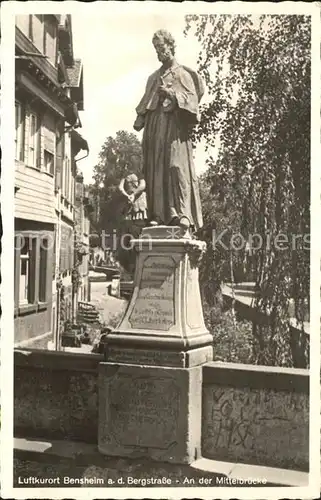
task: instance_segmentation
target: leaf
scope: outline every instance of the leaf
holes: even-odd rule
[[[206,141],[208,171],[201,177],[201,193],[204,216],[203,236],[208,241],[208,252],[203,262],[200,275],[202,288],[209,303],[213,301],[218,285],[228,278],[230,254],[223,248],[211,248],[211,231],[228,229],[228,234],[246,231],[246,238],[252,233],[261,234],[263,245],[256,252],[254,275],[262,290],[254,306],[263,314],[273,310],[273,321],[267,326],[254,325],[253,334],[256,339],[256,362],[289,366],[299,362],[307,365],[307,342],[290,343],[288,320],[288,305],[290,298],[294,300],[296,317],[302,320],[303,301],[309,301],[309,253],[299,245],[282,249],[267,243],[280,233],[288,235],[290,240],[296,235],[306,236],[310,231],[310,50],[311,25],[308,16],[281,15],[273,16],[214,15],[210,16],[190,16],[187,35],[199,39],[201,49],[198,59],[198,69],[206,84],[209,96],[208,101],[201,106],[201,120],[194,132],[194,143]],[[218,142],[219,148],[215,160],[209,148]],[[235,266],[242,262],[244,251],[235,254]]]

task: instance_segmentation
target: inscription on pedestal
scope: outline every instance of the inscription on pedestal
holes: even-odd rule
[[[110,419],[113,438],[122,446],[137,446],[141,447],[165,449],[175,442],[177,435],[179,404],[179,392],[172,378],[149,378],[139,377],[135,378],[123,375],[113,382],[109,393],[110,403]]]
[[[132,328],[144,329],[167,330],[174,324],[174,284],[175,262],[173,258],[168,256],[148,256],[143,263],[143,270],[135,305],[129,318]]]

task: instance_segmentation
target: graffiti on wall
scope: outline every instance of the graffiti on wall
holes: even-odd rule
[[[308,395],[294,392],[282,392],[274,390],[210,386],[206,388],[204,434],[204,447],[208,455],[225,457],[248,458],[278,453],[281,461],[281,455],[288,456],[300,455],[300,445],[302,454],[308,453],[308,422],[309,418]]]

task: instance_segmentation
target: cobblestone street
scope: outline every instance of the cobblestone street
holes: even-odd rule
[[[108,295],[107,288],[110,283],[108,282],[91,282],[91,303],[95,305],[100,313],[103,321],[105,322],[107,326],[111,323],[117,318],[121,319],[120,318],[121,313],[126,309],[127,301],[119,298]]]

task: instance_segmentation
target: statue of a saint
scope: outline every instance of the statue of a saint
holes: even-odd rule
[[[186,230],[192,226],[197,231],[203,224],[197,176],[195,172],[191,139],[192,128],[198,120],[199,103],[204,91],[203,84],[197,73],[188,68],[177,63],[175,59],[175,42],[171,34],[164,30],[159,30],[154,35],[152,41],[162,66],[149,77],[147,83],[144,95],[136,109],[137,117],[134,125],[135,131],[144,128],[143,141],[143,171],[146,184],[147,202],[149,219],[165,225],[179,225]]]
[[[139,221],[137,220],[145,221],[147,218],[147,206],[146,195],[145,191],[146,185],[144,179],[138,179],[137,175],[132,173],[126,177],[121,180],[118,188],[124,197],[126,201],[125,214],[125,218],[128,220]]]
[[[135,268],[136,256],[136,252],[131,244],[131,240],[139,237],[142,227],[146,226],[147,216],[147,207],[146,194],[145,190],[146,186],[144,179],[139,179],[137,175],[132,173],[122,179],[118,187],[119,190],[125,203],[122,212],[125,219],[124,223],[122,224],[121,237],[118,244],[116,255],[122,267],[131,275],[131,279],[133,279]]]

